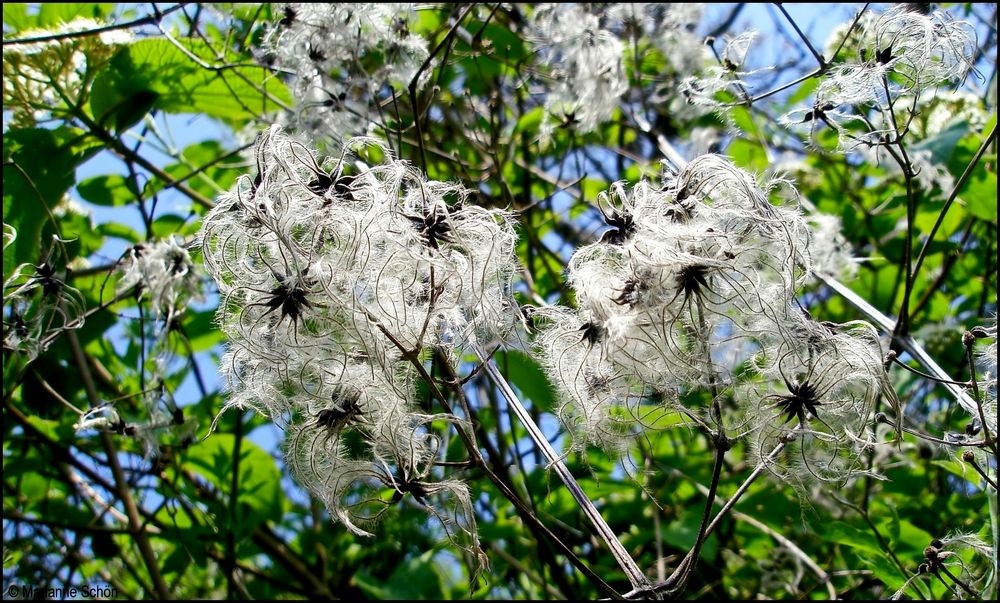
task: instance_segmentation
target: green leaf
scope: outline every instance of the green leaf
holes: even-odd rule
[[[14,33],[27,29],[32,25],[35,20],[27,15],[27,3],[9,3],[5,2],[3,5],[3,21],[4,29]]]
[[[273,458],[252,442],[243,437],[240,443],[237,510],[242,517],[241,530],[250,531],[261,521],[279,521],[283,514],[283,496],[280,473]],[[233,434],[216,433],[200,444],[191,447],[185,465],[207,479],[220,492],[229,494],[233,469],[233,453],[236,439]],[[251,509],[247,515],[244,509]]]
[[[110,62],[109,68],[95,80],[91,106],[93,115],[104,124],[113,122],[120,128],[138,120],[149,107],[172,113],[200,113],[234,125],[241,124],[254,117],[281,108],[281,103],[291,104],[291,98],[286,87],[264,67],[244,66],[222,69],[210,69],[202,65],[214,65],[217,61],[214,50],[201,40],[182,38],[177,41],[181,48],[165,38],[140,40],[120,50]]]
[[[245,168],[242,158],[237,153],[220,162],[219,158],[229,153],[218,140],[209,140],[191,144],[182,151],[183,161],[167,166],[164,171],[176,180],[187,179],[188,186],[210,199],[216,196],[222,191],[229,189]],[[150,183],[150,186],[160,187],[163,183],[157,180]],[[190,177],[194,171],[198,172],[195,176]]]
[[[580,183],[583,200],[595,202],[599,194],[609,189],[609,185],[605,180],[596,178],[584,178]]]
[[[192,229],[196,229],[196,223],[187,224],[185,218],[174,214],[164,214],[153,221],[152,226],[152,233],[155,238],[165,238],[174,234],[181,235]]]
[[[985,221],[994,223],[998,220],[996,158],[995,153],[991,159],[986,155],[980,159],[963,186],[959,191],[959,198],[965,203],[969,213]],[[972,133],[953,146],[953,151],[941,162],[947,165],[950,172],[957,180],[965,171],[983,142],[984,134],[992,130],[996,123],[995,113],[984,128],[983,133]]]
[[[132,58],[130,47],[124,47],[115,54],[109,62],[107,68],[96,77],[92,86],[90,101],[90,112],[100,125],[114,127],[119,133],[130,125],[139,121],[154,106],[158,96],[148,81],[153,75],[136,73]],[[139,101],[134,107],[131,101]]]
[[[798,86],[794,93],[790,96],[787,102],[787,107],[792,107],[801,102],[810,96],[819,84],[821,78],[814,78],[816,77],[805,80],[802,84]]]
[[[682,550],[689,550],[694,544],[696,540],[701,520],[701,510],[693,507],[680,511],[680,516],[676,519],[668,524],[663,532],[663,540],[668,544]]]
[[[760,136],[760,131],[753,119],[753,116],[747,108],[741,106],[737,106],[730,111],[729,115],[735,126],[752,138],[756,138]]]
[[[844,544],[853,548],[872,552],[877,554],[881,552],[881,548],[875,536],[868,530],[861,530],[844,522],[834,521],[825,525],[821,533],[822,538],[829,541]]]
[[[969,213],[987,222],[997,223],[998,218],[997,191],[998,184],[997,175],[993,172],[984,174],[981,172],[973,175],[962,189],[961,198],[966,202]]]
[[[525,136],[531,137],[537,135],[545,114],[543,107],[536,107],[523,113],[519,118],[514,131],[520,132]]]
[[[143,238],[132,228],[123,224],[115,222],[101,223],[95,227],[95,231],[104,236],[122,239],[134,244],[140,242]]]
[[[17,230],[17,238],[12,246],[13,253],[4,253],[4,270],[7,275],[11,266],[26,262],[38,262],[42,245],[41,235],[43,226],[52,211],[75,181],[75,168],[94,152],[94,148],[84,144],[79,130],[61,127],[53,130],[36,128],[7,130],[3,138],[3,220]]]
[[[769,163],[766,152],[761,144],[756,141],[743,138],[734,138],[728,147],[727,153],[739,167],[761,172],[768,167]]]
[[[964,465],[953,459],[945,460],[932,460],[931,464],[942,468],[958,478],[974,483],[978,483],[979,477],[975,472],[969,469]]]
[[[439,29],[447,17],[447,15],[444,11],[431,9],[432,10],[421,10],[416,12],[416,18],[412,25],[411,29],[415,34],[428,35]]]
[[[930,151],[932,161],[937,164],[943,165],[947,165],[954,149],[958,143],[969,131],[969,123],[966,121],[961,121],[950,124],[936,135],[917,144],[913,145],[913,150],[918,151],[925,150]]]
[[[894,562],[884,553],[880,552],[863,551],[857,556],[865,562],[865,566],[871,568],[876,578],[882,581],[890,591],[895,591],[903,587],[908,576],[904,576]],[[912,587],[908,592],[913,593]]]
[[[41,3],[37,18],[37,24],[41,27],[50,27],[69,22],[76,18],[85,18],[103,21],[114,9],[115,3],[68,3],[47,2]],[[5,20],[6,18],[6,6],[5,8]]]
[[[137,123],[148,113],[153,109],[159,99],[159,95],[156,92],[148,90],[140,90],[133,93],[119,105],[115,109],[113,113],[113,125],[116,132],[123,132],[133,125]]]
[[[223,335],[215,326],[214,318],[216,314],[214,310],[201,311],[203,312],[189,313],[190,317],[184,323],[185,331],[189,336],[189,342],[194,352],[206,351],[213,348],[223,341]]]
[[[44,434],[50,439],[54,441],[64,441],[73,431],[69,424],[62,424],[57,421],[42,418],[35,416],[29,416],[28,421],[30,424]]]
[[[10,33],[22,32],[31,29],[55,29],[60,25],[71,21],[78,17],[83,18],[93,19],[99,22],[105,22],[114,9],[115,3],[60,3],[56,2],[35,4],[39,8],[30,14],[27,3],[5,3],[3,5],[3,22],[5,29],[4,38],[8,37],[8,28]]]
[[[402,600],[441,600],[444,593],[441,570],[433,559],[434,551],[429,551],[416,558],[411,559],[396,568],[387,580],[381,580],[364,572],[355,575],[354,580],[367,596],[377,599]]]
[[[136,200],[138,196],[134,189],[126,178],[118,174],[91,177],[77,184],[77,190],[83,199],[97,205],[112,206],[120,206],[125,205]]]
[[[537,410],[550,411],[555,408],[555,400],[553,392],[548,380],[536,360],[519,351],[512,350],[499,355],[498,364],[510,381],[519,391],[523,396],[531,400]]]

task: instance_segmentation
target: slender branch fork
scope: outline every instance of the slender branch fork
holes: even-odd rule
[[[769,463],[776,458],[796,435],[803,425],[799,424],[762,459],[751,472],[728,501],[724,501],[720,510],[708,525],[703,521],[698,540],[702,541],[715,531],[724,516],[729,513],[750,487],[766,470]],[[680,592],[696,558],[690,552],[670,577],[659,583],[641,588],[636,588],[624,595],[624,599],[633,599],[656,595],[662,592],[676,594]],[[705,489],[708,500],[707,512],[715,501],[721,499],[716,495],[714,487]],[[717,474],[713,482],[713,486],[717,486],[718,478]],[[720,468],[717,463],[716,472]]]
[[[147,569],[157,597],[163,600],[172,599],[170,591],[161,573],[158,561],[142,522],[138,507],[132,495],[131,489],[117,456],[117,451],[109,434],[101,431],[101,441],[106,453],[107,461],[113,475],[116,492],[124,507],[128,521],[128,528],[136,543]],[[74,332],[70,331],[68,335],[75,362],[80,373],[88,399],[92,407],[98,406],[101,401],[90,373],[83,350]]]
[[[513,390],[496,366],[493,360],[482,350],[476,350],[479,361],[484,365],[487,374],[504,396],[530,436],[582,509],[595,528],[598,534],[605,542],[618,563],[626,574],[633,588],[638,590],[647,589],[650,585],[649,581],[618,539],[616,535],[584,492],[565,464],[549,443]]]

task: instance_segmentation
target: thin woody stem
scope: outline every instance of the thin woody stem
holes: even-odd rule
[[[161,573],[156,555],[152,547],[130,487],[118,458],[117,451],[109,434],[103,430],[100,434],[101,442],[106,452],[107,461],[113,475],[116,494],[123,505],[128,519],[128,529],[135,541],[153,584],[155,595],[162,600],[172,599],[171,593]],[[81,376],[88,399],[92,407],[100,406],[101,400],[93,381],[82,347],[73,331],[68,331],[68,337],[76,364]]]
[[[707,536],[707,529],[712,509],[716,502],[716,495],[721,476],[721,472],[724,462],[725,452],[729,450],[731,445],[724,435],[718,434],[715,438],[716,456],[711,483],[707,493],[707,500],[694,546],[690,550],[674,573],[665,582],[670,593],[674,596],[678,596],[682,593],[699,558],[702,546]]]
[[[487,373],[502,393],[532,439],[558,475],[593,525],[599,535],[605,542],[618,563],[625,573],[634,589],[641,589],[649,587],[649,581],[626,550],[610,527],[577,482],[561,458],[555,451],[531,417],[493,361],[481,350],[477,350],[476,354],[484,365]]]
[[[489,466],[476,446],[472,430],[467,431],[459,426],[456,431],[471,456],[474,463],[513,505],[523,519],[552,541],[577,569],[609,596],[620,598],[619,594],[589,567],[543,523],[533,513],[511,489]],[[420,376],[427,384],[431,393],[439,402],[447,413],[454,415],[447,398],[423,365],[416,350],[409,350],[370,312],[365,311],[366,316],[392,343],[412,365]],[[485,368],[497,371],[491,359]]]
[[[713,519],[703,531],[702,539],[707,538],[717,527],[725,515],[729,513],[750,487],[764,472],[770,462],[784,449],[792,434],[796,432],[802,427],[800,423],[786,438],[779,442],[766,457],[762,459],[729,500],[724,502],[720,510]],[[627,599],[632,599],[658,593],[665,592],[676,595],[678,586],[677,582],[685,576],[689,570],[687,566],[690,562],[690,554],[681,563],[673,574],[666,580],[650,586],[636,588],[623,596]],[[713,491],[709,501],[709,509],[717,496]]]

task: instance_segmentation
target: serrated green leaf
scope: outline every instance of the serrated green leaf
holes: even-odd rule
[[[106,121],[113,118],[123,123],[140,117],[138,108],[129,108],[136,98],[144,99],[149,106],[171,113],[200,113],[231,124],[240,124],[254,117],[281,108],[281,104],[291,104],[291,98],[284,84],[262,67],[244,66],[221,69],[205,68],[216,63],[215,52],[202,40],[182,38],[175,43],[161,38],[139,40],[121,49],[111,61],[108,69],[96,79],[90,105],[96,119]],[[123,116],[118,113],[127,109],[129,114]]]

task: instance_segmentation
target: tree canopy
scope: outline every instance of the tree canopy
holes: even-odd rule
[[[507,4],[3,4],[3,509],[5,598],[596,598],[989,599],[997,594],[997,345],[996,5]]]

